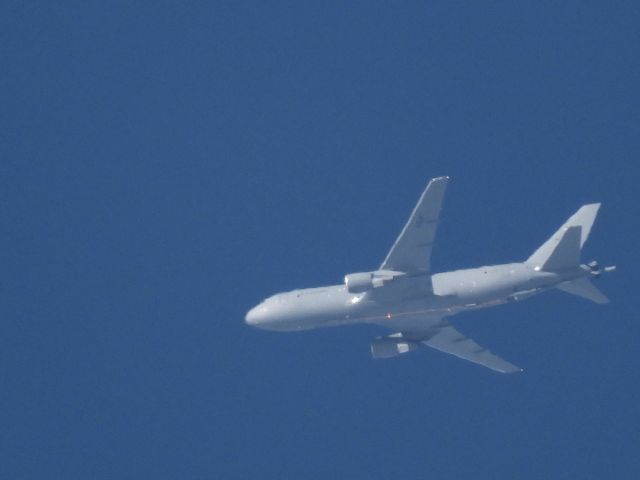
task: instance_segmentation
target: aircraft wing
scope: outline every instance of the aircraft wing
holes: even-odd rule
[[[421,196],[408,221],[399,235],[381,266],[379,270],[389,270],[414,273],[430,273],[430,256],[435,237],[440,210],[449,177],[439,177],[431,180]]]
[[[409,341],[419,343],[483,366],[502,373],[512,373],[521,372],[522,369],[510,363],[477,344],[476,342],[462,334],[451,325],[448,321],[443,319],[437,324],[424,331],[412,331],[402,332],[402,337]]]

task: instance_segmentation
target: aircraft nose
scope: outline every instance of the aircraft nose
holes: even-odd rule
[[[264,316],[264,307],[258,305],[248,311],[245,317],[245,322],[247,325],[254,326],[258,325]]]

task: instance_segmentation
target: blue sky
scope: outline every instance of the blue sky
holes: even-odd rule
[[[640,116],[640,8],[633,2],[246,2],[4,2],[0,9],[0,199],[2,280],[0,286],[0,477],[5,478],[238,478],[476,478],[636,478],[640,471],[640,404],[637,319]],[[555,291],[527,302],[455,317],[457,328],[526,370],[522,375],[502,376],[431,350],[388,361],[371,361],[368,342],[381,331],[372,327],[333,329],[297,334],[279,334],[249,329],[242,321],[247,308],[277,291],[341,282],[343,274],[376,268],[384,257],[429,178],[451,175],[433,260],[435,271],[523,260],[581,204],[600,200],[604,205],[585,250],[585,259],[619,264],[619,270],[598,284],[613,300],[604,308]]]

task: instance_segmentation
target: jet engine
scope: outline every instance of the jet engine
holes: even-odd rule
[[[371,355],[376,359],[388,358],[403,354],[418,348],[420,344],[417,342],[411,341],[404,339],[401,333],[397,333],[384,337],[377,337],[371,344]]]
[[[380,270],[378,271],[347,274],[344,279],[348,292],[354,294],[366,292],[383,286],[388,283],[396,279],[405,275],[403,272],[399,272],[386,270]]]
[[[370,271],[365,273],[355,273],[346,275],[344,279],[347,290],[351,293],[362,293],[371,290],[375,288],[374,281],[374,275]]]

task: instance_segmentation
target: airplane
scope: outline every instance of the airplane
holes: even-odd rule
[[[300,289],[273,295],[247,312],[245,323],[261,329],[286,332],[355,324],[373,324],[385,327],[396,333],[375,338],[371,344],[371,355],[378,359],[398,356],[424,345],[502,373],[522,372],[520,368],[492,353],[458,331],[447,318],[459,313],[523,300],[554,288],[602,304],[609,303],[608,299],[590,280],[599,278],[601,274],[615,270],[615,266],[600,268],[596,261],[581,265],[580,253],[587,239],[601,204],[593,203],[582,206],[544,243],[525,262],[503,264],[432,274],[430,259],[443,199],[449,177],[436,177],[430,181],[388,254],[377,270],[345,275],[343,284],[316,288]]]

